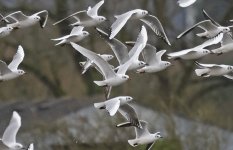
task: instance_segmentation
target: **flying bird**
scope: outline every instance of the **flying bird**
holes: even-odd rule
[[[178,3],[180,7],[187,7],[195,3],[197,1],[195,0],[178,0],[178,2],[176,3]]]
[[[8,20],[6,21],[10,23],[6,25],[9,27],[11,27],[15,29],[25,28],[36,24],[39,23],[42,29],[43,28],[46,26],[46,25],[48,17],[48,12],[47,10],[43,10],[43,11],[38,12],[30,16],[28,16],[24,14],[20,11],[17,11],[8,15],[1,19],[4,20]]]
[[[232,79],[233,81],[233,66],[227,65],[220,64],[222,65],[214,64],[202,64],[198,62],[195,62],[198,67],[202,69],[196,69],[195,72],[197,76],[207,77],[214,76],[223,76],[229,79]]]
[[[111,115],[109,116],[114,116],[117,112],[117,111],[126,118],[131,126],[135,126],[141,128],[141,126],[136,113],[135,109],[131,106],[128,103],[133,100],[133,98],[129,96],[117,96],[119,97],[112,98],[103,102],[98,103],[94,103],[94,107],[98,109],[106,109],[106,111]],[[118,125],[117,127],[119,127]]]
[[[115,72],[107,62],[97,54],[78,45],[74,43],[71,43],[74,49],[81,53],[84,56],[93,61],[93,62],[99,69],[104,78],[104,80],[100,81],[94,81],[95,84],[102,87],[107,87],[107,89],[105,93],[107,99],[108,98],[109,98],[112,86],[117,86],[125,82],[129,79],[129,76],[125,74],[129,67],[133,62],[140,54],[146,44],[147,40],[147,34],[146,30],[144,26],[142,26],[142,29],[139,35],[135,45],[132,49],[133,49],[134,53],[130,59],[127,62],[120,66],[117,72]]]
[[[30,144],[29,147],[30,148],[24,148],[22,144],[16,142],[16,138],[18,131],[21,126],[21,118],[19,114],[15,111],[14,111],[11,119],[9,124],[5,130],[3,134],[2,139],[0,139],[4,145],[11,149],[16,150],[24,149],[27,150],[33,150],[33,146],[30,146],[34,144]]]
[[[150,150],[153,146],[155,142],[161,138],[163,137],[161,136],[160,132],[157,132],[153,134],[148,131],[147,123],[148,125],[148,123],[142,120],[140,120],[140,125],[141,123],[142,128],[139,128],[135,127],[135,131],[136,137],[135,139],[128,140],[128,142],[131,146],[136,147],[136,146],[141,145],[147,144],[146,150]]]
[[[74,42],[74,43],[78,42],[82,40],[90,34],[86,31],[83,31],[83,28],[85,27],[79,26],[78,27],[74,27],[71,31],[72,32],[68,35],[66,35],[64,36],[59,38],[53,39],[51,40],[57,41],[61,41],[54,46],[60,45],[63,46],[66,44],[70,44],[70,42]]]
[[[182,50],[180,51],[167,54],[169,59],[180,59],[191,60],[195,60],[203,57],[207,55],[213,53],[209,50],[205,48],[207,47],[215,44],[217,44],[221,41],[223,37],[223,33],[220,33],[219,35],[213,38],[206,41],[200,45],[196,46],[196,47],[184,50]]]
[[[84,69],[82,69],[82,74],[85,74],[88,69],[93,66],[94,67],[98,70],[100,69],[93,63],[94,62],[88,59],[86,60],[88,61],[80,62],[79,61],[80,66]],[[97,54],[104,59],[104,60],[108,62],[109,61],[115,57],[113,55],[105,54]],[[114,69],[114,65],[112,68]]]
[[[117,69],[122,65],[128,61],[132,56],[134,53],[133,49],[131,49],[128,53],[128,49],[127,46],[120,41],[115,38],[111,39],[108,38],[108,34],[103,31],[102,30],[97,28],[97,30],[100,35],[111,48],[115,55],[119,63],[119,67],[117,67],[115,68]],[[142,67],[146,65],[146,63],[142,61],[139,61],[139,56],[138,56],[129,67],[128,70],[134,70]],[[143,35],[146,36],[148,35]]]
[[[73,26],[78,26],[89,27],[96,26],[102,23],[107,20],[104,16],[99,16],[98,13],[99,8],[104,4],[104,0],[102,0],[93,7],[91,7],[89,6],[87,10],[84,10],[76,12],[70,15],[65,18],[60,20],[53,24],[54,25],[56,25],[64,21],[65,20],[72,18],[75,22],[70,25]]]
[[[18,68],[19,64],[23,61],[24,57],[24,51],[22,47],[23,46],[19,46],[17,51],[13,58],[12,62],[7,66],[8,65],[4,62],[0,60],[0,81],[10,80],[18,77],[26,73],[23,70],[19,69]]]
[[[179,35],[176,37],[179,39],[190,32],[197,27],[202,29],[203,31],[204,29],[204,32],[196,34],[197,36],[210,39],[215,37],[221,33],[226,33],[230,32],[230,27],[217,26],[217,25],[210,20],[205,20],[203,21],[202,21],[196,24]]]
[[[165,52],[166,54],[166,50],[162,50],[157,52],[157,49],[153,46],[149,44],[148,43],[142,52],[142,55],[144,60],[146,64],[145,66],[137,70],[137,73],[153,73],[161,71],[165,69],[170,66],[171,66],[171,63],[167,61],[162,61],[161,59],[164,54]],[[126,44],[131,46],[136,42],[129,41],[127,41]]]

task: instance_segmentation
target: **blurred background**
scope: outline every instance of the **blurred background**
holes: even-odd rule
[[[10,63],[18,45],[22,45],[25,51],[25,58],[20,67],[29,73],[17,79],[0,83],[0,135],[2,135],[10,119],[13,110],[17,110],[22,117],[22,127],[18,134],[17,140],[26,145],[33,141],[37,150],[87,150],[91,149],[104,150],[112,150],[133,149],[126,141],[135,137],[134,128],[118,129],[114,126],[124,120],[120,114],[110,118],[106,112],[97,110],[92,106],[94,102],[104,101],[104,90],[94,84],[92,80],[99,80],[103,77],[94,69],[90,69],[85,75],[81,75],[81,68],[78,63],[86,59],[68,45],[62,47],[54,46],[55,42],[50,40],[70,33],[72,28],[67,25],[67,21],[54,27],[52,24],[70,14],[96,4],[99,0],[0,0],[0,9],[2,14],[6,15],[19,10],[29,15],[45,9],[49,11],[49,17],[46,28],[42,29],[38,25],[13,32],[8,36],[0,39],[0,59]],[[137,111],[140,118],[149,122],[149,131],[154,132],[160,131],[165,138],[159,141],[154,145],[153,150],[233,150],[233,98],[233,81],[220,77],[203,78],[195,76],[194,71],[196,67],[192,61],[171,61],[174,65],[166,70],[155,74],[137,74],[133,72],[128,73],[132,79],[120,86],[113,88],[111,96],[128,95],[134,98],[133,104]],[[205,9],[210,16],[222,25],[230,25],[229,20],[233,18],[233,0],[199,0],[193,5],[187,8],[180,8],[175,0],[105,0],[104,4],[100,9],[99,14],[107,17],[110,21],[105,27],[111,24],[114,20],[113,16],[137,8],[145,9],[159,18],[164,27],[172,46],[167,45],[156,37],[148,27],[148,43],[152,44],[159,50],[165,49],[169,52],[178,51],[196,46],[204,41],[194,35],[199,31],[198,29],[177,41],[176,36],[192,25],[204,19],[201,9]],[[88,28],[90,35],[78,44],[98,53],[113,54],[112,50],[98,35],[94,29]],[[136,40],[143,22],[130,21],[117,36],[120,41]],[[233,65],[233,52],[218,56],[210,55],[198,61],[204,63],[219,63]],[[110,63],[117,67],[117,60],[111,60]],[[134,149],[145,149],[145,146],[140,146]]]

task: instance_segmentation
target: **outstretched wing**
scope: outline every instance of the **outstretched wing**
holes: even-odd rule
[[[18,69],[19,64],[23,61],[25,53],[24,55],[24,51],[21,45],[20,44],[16,53],[13,58],[12,62],[8,65],[8,68],[13,71]]]
[[[81,34],[82,30],[83,32],[84,27],[82,26],[76,26],[78,27],[73,27],[73,29],[71,31],[70,35],[76,34],[75,35]]]
[[[113,70],[110,65],[109,65],[107,61],[105,61],[102,57],[97,54],[78,45],[72,42],[71,43],[72,47],[79,52],[84,56],[88,58],[88,59],[93,61],[101,71],[103,74],[105,79],[107,78],[111,78],[116,76],[115,72]]]
[[[47,10],[43,10],[43,11],[38,12],[33,15],[40,16],[40,24],[41,28],[44,28],[47,22],[48,16],[48,11]]]
[[[29,18],[27,17],[29,16],[27,16],[20,11],[15,11],[17,12],[14,12],[4,17],[4,19],[10,18],[15,19],[18,21],[22,21]]]
[[[213,24],[211,20],[206,20],[202,21],[196,24],[190,28],[186,30],[179,35],[178,34],[177,39],[181,38],[182,37],[190,32],[195,28],[198,27],[206,31],[210,31],[219,30],[217,26],[214,24]]]
[[[191,5],[197,1],[195,0],[178,0],[178,2],[176,3],[178,3],[180,7],[187,7]]]
[[[159,38],[163,39],[168,45],[171,45],[169,40],[168,39],[163,27],[161,23],[158,18],[152,15],[147,15],[141,19],[140,20],[149,26]]]
[[[211,20],[212,22],[213,23],[217,26],[222,26],[218,23],[208,15],[206,11],[203,9],[202,12],[203,10],[203,14],[206,20]]]
[[[142,128],[135,128],[136,138],[137,140],[139,138],[150,134],[148,130],[147,124],[148,124],[146,121],[140,120],[140,123]]]
[[[224,33],[223,38],[221,42],[221,44],[222,46],[230,44],[233,44],[233,40],[231,36],[232,35],[227,34],[229,33]]]
[[[21,126],[21,118],[18,113],[14,111],[11,119],[9,124],[4,133],[2,139],[3,143],[5,143],[7,145],[11,144],[16,143],[16,136],[18,131]]]
[[[98,11],[100,7],[104,4],[104,0],[102,0],[93,7],[91,8],[90,6],[87,12],[87,14],[91,17],[99,16],[98,15]]]
[[[134,10],[127,12],[121,15],[116,16],[117,19],[116,20],[111,26],[111,33],[109,39],[113,39],[123,27],[130,18],[136,11]]]
[[[110,40],[108,36],[108,34],[101,30],[97,28],[97,30],[100,35],[111,48],[113,51],[120,65],[121,65],[128,61],[129,59],[128,50],[126,46],[120,41],[114,38]]]
[[[8,67],[6,63],[0,60],[0,75],[3,75],[11,72],[11,71]]]
[[[79,11],[72,14],[54,23],[53,25],[56,25],[74,16],[79,14],[84,13],[86,14],[88,12],[85,10],[81,10],[83,11]]]

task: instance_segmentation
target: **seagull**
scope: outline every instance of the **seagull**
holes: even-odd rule
[[[8,35],[12,32],[13,28],[9,26],[5,26],[7,27],[1,27],[0,30],[0,38],[4,37]]]
[[[104,4],[104,0],[102,0],[93,7],[91,7],[89,6],[87,10],[84,10],[76,12],[72,14],[61,20],[60,20],[53,24],[54,25],[56,25],[70,18],[74,19],[77,22],[72,23],[71,26],[80,26],[87,27],[96,26],[107,20],[104,16],[99,16],[98,13],[99,8]]]
[[[117,69],[122,65],[128,61],[134,53],[133,48],[128,54],[128,50],[127,46],[120,41],[116,39],[115,38],[111,39],[108,38],[108,34],[101,30],[102,29],[97,28],[97,30],[100,35],[111,48],[113,51],[119,63],[119,67],[115,68]],[[139,57],[139,55],[129,67],[128,70],[135,70],[139,68],[143,67],[147,64],[145,62],[141,61],[138,60]]]
[[[0,60],[0,81],[10,80],[18,77],[26,73],[23,70],[19,69],[18,68],[19,64],[23,61],[24,55],[24,51],[22,47],[23,46],[19,46],[17,51],[13,58],[12,62],[7,66],[8,65],[4,62]]]
[[[136,112],[133,107],[127,103],[133,100],[133,98],[129,96],[117,96],[119,97],[112,98],[106,101],[98,103],[94,103],[94,107],[98,109],[106,109],[110,116],[114,116],[117,112],[118,111],[128,120],[131,125],[131,126],[135,126],[140,128],[141,126],[137,116]]]
[[[146,63],[147,64],[143,67],[137,70],[137,73],[152,73],[161,71],[165,69],[170,66],[171,66],[171,63],[167,61],[162,61],[161,58],[166,52],[166,50],[162,50],[158,52],[156,52],[157,50],[155,47],[148,43],[142,52],[143,58]],[[131,46],[136,42],[131,41],[127,41],[126,44]]]
[[[70,44],[70,42],[74,42],[74,43],[78,42],[82,40],[90,34],[86,31],[83,31],[83,28],[85,27],[79,26],[78,27],[74,27],[71,31],[72,32],[68,35],[66,35],[64,36],[59,38],[53,39],[51,40],[57,41],[61,41],[55,45],[57,46],[58,45],[64,46],[66,44]]]
[[[80,62],[79,61],[80,66],[84,69],[82,69],[82,74],[85,74],[88,69],[93,66],[96,68],[97,66],[93,63],[94,62],[88,59],[86,60],[88,61]],[[100,55],[102,54],[97,54],[104,59],[104,60],[108,62],[109,61],[115,57],[112,55],[104,54]]]
[[[109,39],[113,39],[123,27],[129,19],[133,20],[140,19],[144,17],[148,14],[148,11],[140,9],[135,9],[133,10],[132,10],[120,15],[117,15],[115,16],[116,20],[111,26],[111,33],[109,37]]]
[[[71,42],[71,44],[75,50],[79,51],[82,55],[93,61],[93,63],[97,65],[102,74],[104,78],[104,80],[100,81],[94,81],[95,84],[102,87],[107,87],[108,89],[106,93],[105,94],[107,99],[110,95],[111,87],[113,86],[117,86],[125,82],[129,79],[129,76],[125,74],[129,67],[133,62],[140,54],[144,47],[147,41],[147,34],[146,30],[144,26],[142,26],[142,29],[140,33],[139,34],[137,41],[135,45],[132,49],[133,49],[134,53],[130,59],[127,62],[120,66],[117,72],[115,72],[107,62],[97,54],[80,46],[76,44]]]
[[[191,5],[197,1],[195,0],[178,0],[178,2],[176,3],[178,3],[180,7],[187,7]]]
[[[224,33],[223,38],[221,42],[221,47],[220,47],[216,49],[211,50],[212,52],[217,54],[220,55],[224,53],[226,53],[232,51],[233,51],[233,40],[231,36],[232,35],[230,35],[226,33]]]
[[[15,111],[14,111],[11,119],[9,124],[3,134],[2,139],[0,139],[4,145],[11,149],[16,150],[24,149],[27,150],[32,150],[33,146],[31,146],[31,143],[29,147],[30,148],[24,148],[22,144],[16,142],[16,138],[18,131],[21,126],[21,118],[19,114]]]
[[[12,20],[12,22],[6,25],[15,29],[24,28],[31,26],[39,22],[42,29],[43,28],[44,28],[47,22],[48,16],[48,12],[47,10],[43,10],[43,11],[38,12],[30,16],[27,16],[20,11],[17,11],[8,15],[1,19],[3,20],[7,20],[7,22],[11,22],[8,20]]]
[[[197,36],[210,39],[215,37],[221,33],[226,33],[230,32],[230,28],[231,26],[228,27],[218,26],[215,24],[210,20],[205,20],[203,21],[202,21],[196,24],[179,35],[178,34],[177,39],[179,39],[190,32],[191,31],[197,27],[202,29],[206,32],[196,34]]]
[[[196,69],[195,72],[197,76],[207,77],[214,76],[223,76],[229,79],[232,79],[233,81],[233,66],[228,65],[224,65],[210,64],[202,64],[198,62],[195,62],[196,65],[202,69]]]
[[[212,53],[210,50],[206,49],[205,48],[212,45],[217,44],[221,41],[223,37],[223,33],[220,33],[220,34],[213,38],[206,41],[200,45],[196,46],[196,47],[184,50],[182,50],[180,51],[167,54],[169,59],[180,59],[191,60],[195,60],[205,56]]]
[[[131,146],[136,147],[136,146],[141,145],[147,144],[146,150],[150,150],[154,144],[158,139],[162,138],[162,135],[161,137],[160,132],[155,132],[157,133],[151,134],[148,130],[148,126],[147,128],[148,123],[146,121],[140,120],[140,125],[141,123],[142,128],[139,128],[135,127],[136,138],[134,139],[128,140],[128,142]]]

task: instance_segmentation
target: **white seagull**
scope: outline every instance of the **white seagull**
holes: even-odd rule
[[[83,31],[83,28],[85,27],[79,26],[78,27],[74,27],[71,31],[72,32],[68,35],[66,35],[64,36],[59,38],[53,39],[51,40],[57,41],[61,41],[55,45],[57,46],[58,45],[64,46],[66,44],[70,44],[70,42],[74,42],[74,43],[78,42],[82,40],[90,34],[86,31]]]
[[[201,68],[202,69],[196,69],[195,72],[197,76],[207,77],[214,76],[223,76],[229,79],[232,79],[233,81],[233,66],[228,65],[224,65],[210,64],[203,64],[196,62],[195,62],[197,66]]]
[[[182,50],[180,51],[167,54],[169,59],[180,59],[191,60],[195,60],[205,56],[213,52],[209,51],[211,50],[206,49],[206,47],[216,44],[217,44],[221,41],[223,37],[223,33],[220,33],[220,34],[213,38],[206,41],[200,45],[196,46],[196,47],[184,50]]]
[[[14,111],[11,119],[9,124],[3,134],[2,139],[0,139],[4,145],[5,145],[9,148],[13,150],[19,150],[21,149],[32,150],[34,149],[29,149],[33,146],[29,146],[29,148],[24,148],[22,144],[16,142],[16,138],[18,131],[21,126],[21,118],[19,114],[15,111]]]
[[[104,4],[104,0],[102,0],[93,7],[91,7],[89,6],[87,10],[84,10],[76,12],[70,15],[65,18],[60,20],[53,24],[54,25],[56,25],[66,20],[71,18],[75,20],[75,22],[70,25],[75,26],[82,26],[87,27],[96,26],[107,20],[104,16],[99,16],[98,13],[99,8]]]
[[[114,116],[117,112],[118,111],[128,120],[131,126],[141,127],[141,126],[138,119],[136,112],[133,107],[127,103],[133,100],[133,98],[129,96],[117,96],[119,97],[112,98],[106,101],[98,103],[94,103],[94,107],[98,109],[106,109],[106,111],[111,115],[109,116]],[[117,128],[119,126],[118,124]]]
[[[221,42],[221,47],[220,47],[216,49],[211,50],[212,52],[217,54],[220,55],[224,53],[226,53],[232,51],[233,51],[233,40],[231,36],[232,35],[227,34],[229,33],[224,33],[223,38]]]
[[[80,66],[84,69],[82,69],[82,74],[85,74],[88,69],[93,66],[98,70],[99,69],[95,67],[98,67],[93,63],[94,62],[88,59],[86,60],[88,61],[80,62],[79,61]],[[113,55],[105,54],[97,54],[104,59],[104,60],[108,62],[109,61],[115,57]]]
[[[195,0],[178,0],[178,2],[176,3],[178,3],[180,7],[187,7],[195,3],[197,1]]]
[[[153,73],[161,71],[165,69],[170,66],[171,66],[171,63],[167,61],[162,61],[161,59],[164,54],[165,52],[166,54],[166,50],[162,50],[158,52],[157,53],[157,49],[153,46],[149,44],[148,43],[142,52],[142,55],[144,60],[146,64],[145,66],[137,70],[137,73]],[[135,43],[136,42],[128,41],[127,40],[126,44],[131,46],[131,45]]]
[[[116,39],[115,38],[111,39],[108,38],[108,34],[103,31],[102,30],[97,28],[97,30],[100,35],[111,48],[115,55],[119,63],[119,67],[115,68],[117,69],[122,65],[128,61],[132,56],[134,53],[134,49],[130,49],[132,50],[128,52],[128,50],[127,46],[120,41]],[[139,59],[139,55],[129,67],[128,70],[134,70],[145,66],[146,64],[145,62],[137,60]]]
[[[10,34],[12,32],[13,28],[9,26],[5,26],[7,27],[1,27],[0,30],[0,36],[1,38],[6,36]]]
[[[209,38],[210,39],[215,37],[221,33],[226,33],[230,32],[230,27],[232,26],[227,27],[219,26],[214,23],[210,20],[206,20],[202,21],[196,24],[190,28],[184,31],[184,32],[177,36],[178,39],[182,37],[190,32],[197,27],[202,29],[205,32],[196,34],[197,36],[205,38]]]
[[[109,39],[113,39],[123,27],[129,19],[133,20],[138,19],[140,19],[144,17],[148,14],[148,11],[140,9],[135,9],[133,10],[132,10],[120,15],[117,15],[115,16],[116,20],[111,26],[111,33]]]
[[[23,61],[24,57],[24,51],[22,47],[23,46],[19,46],[17,51],[13,58],[12,62],[7,66],[8,65],[4,62],[0,60],[0,81],[10,80],[18,77],[26,73],[23,70],[19,69],[18,68],[19,64]]]
[[[47,22],[48,16],[48,12],[47,10],[43,10],[43,11],[38,12],[30,16],[27,16],[20,11],[15,12],[8,15],[1,19],[3,20],[7,20],[7,22],[11,22],[10,23],[6,25],[15,29],[23,28],[31,26],[37,23],[40,23],[41,28],[44,28]]]
[[[152,134],[148,131],[147,122],[140,120],[140,125],[141,123],[142,128],[139,128],[135,127],[136,138],[134,139],[128,140],[128,142],[131,146],[135,147],[139,145],[142,145],[147,144],[146,150],[150,150],[154,144],[158,139],[162,138],[162,135],[161,137],[160,132],[155,132],[157,133]]]
[[[74,43],[71,43],[72,46],[84,56],[93,61],[93,62],[99,69],[104,78],[104,80],[100,81],[95,81],[93,82],[99,86],[106,87],[108,87],[108,91],[104,94],[106,94],[106,98],[108,98],[111,90],[112,85],[113,86],[117,86],[125,82],[129,79],[129,76],[125,74],[129,67],[133,62],[140,54],[144,47],[144,42],[146,45],[147,39],[147,35],[146,30],[144,26],[142,26],[142,29],[140,33],[139,34],[137,41],[135,45],[132,49],[133,49],[134,53],[130,59],[127,62],[120,66],[117,72],[115,72],[107,62],[97,54],[78,45]]]

